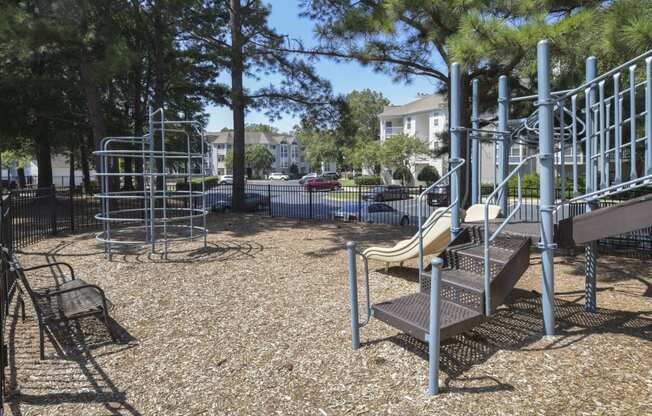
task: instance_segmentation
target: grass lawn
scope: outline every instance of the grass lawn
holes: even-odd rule
[[[352,179],[342,179],[340,181],[343,187],[351,187],[355,186],[354,180]]]
[[[359,193],[356,191],[347,191],[345,192],[332,192],[325,196],[324,199],[335,201],[348,201],[355,202],[362,201],[359,197]]]

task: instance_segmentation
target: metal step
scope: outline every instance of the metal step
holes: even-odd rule
[[[423,293],[415,293],[410,295],[373,305],[373,316],[378,319],[424,342],[428,333],[429,321],[430,295]],[[481,323],[484,318],[481,313],[449,301],[442,299],[441,306],[440,338],[444,339],[452,337],[465,331]]]

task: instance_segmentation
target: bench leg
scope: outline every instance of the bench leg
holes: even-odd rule
[[[25,303],[22,297],[20,297],[19,300],[21,312],[21,316],[22,322],[24,322],[26,318],[25,307]]]
[[[105,310],[102,315],[103,315],[103,319],[107,329],[111,337],[114,342],[117,342],[118,340],[110,326],[109,317],[107,312]]]

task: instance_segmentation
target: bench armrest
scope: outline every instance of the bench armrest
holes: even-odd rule
[[[56,263],[41,264],[43,265],[34,266],[21,269],[24,271],[28,271],[45,268],[47,267],[58,266],[65,266],[69,269],[71,277],[74,281],[75,277],[74,270],[70,264],[63,262],[54,262]]]

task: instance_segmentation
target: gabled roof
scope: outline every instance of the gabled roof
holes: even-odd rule
[[[266,132],[252,131],[245,131],[245,144],[250,145],[258,144],[265,145],[276,145],[285,141],[286,143],[291,144],[297,139],[289,135],[268,133]],[[208,142],[221,143],[226,143],[233,144],[233,130],[227,131],[206,133],[206,139]]]
[[[404,105],[398,106],[391,105],[389,106],[385,106],[383,112],[378,116],[399,116],[436,110],[445,110],[447,107],[446,97],[438,94],[434,94],[430,95],[424,96],[416,100]]]

